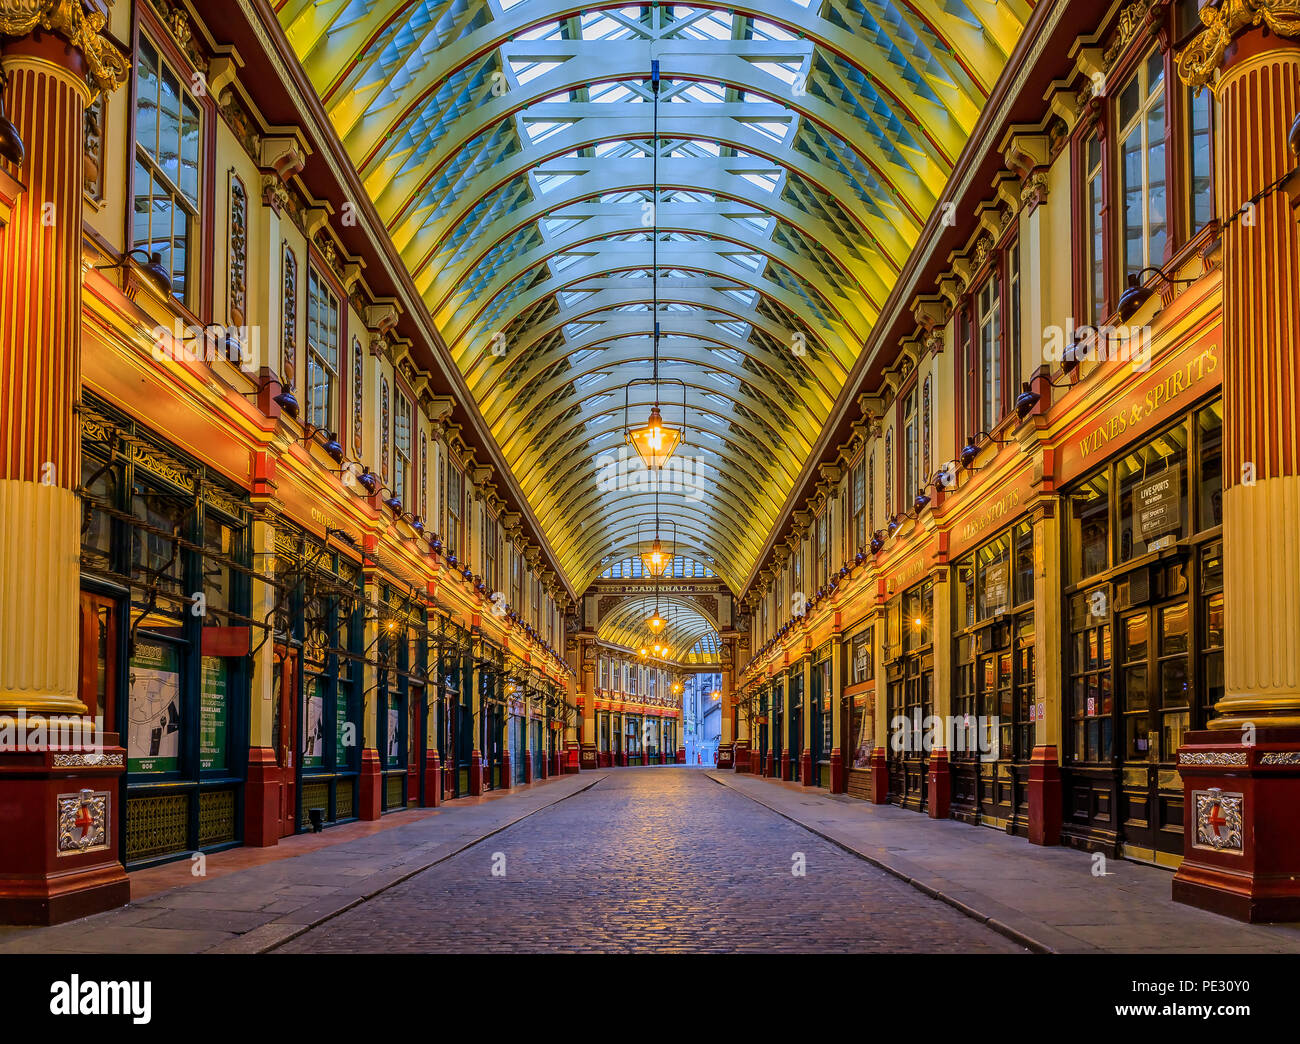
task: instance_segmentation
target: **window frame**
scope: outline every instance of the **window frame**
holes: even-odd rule
[[[336,435],[339,429],[337,421],[342,417],[344,393],[343,384],[340,375],[347,372],[346,345],[347,341],[345,297],[324,264],[315,255],[315,251],[309,251],[305,289],[305,298],[303,398],[304,424],[325,430]],[[317,304],[313,291],[313,284],[331,297],[336,311],[336,329],[335,362],[333,368],[324,367],[331,374],[330,391],[323,408],[324,424],[315,423],[318,406],[314,398],[312,372],[317,360],[323,358],[312,338],[312,316]],[[320,329],[319,318],[316,329]]]
[[[205,246],[214,220],[213,161],[215,138],[215,104],[208,94],[196,95],[191,88],[197,72],[186,55],[176,47],[163,25],[147,9],[136,23],[132,53],[129,143],[129,181],[126,206],[123,217],[126,242],[137,248],[152,252],[153,235],[143,243],[137,241],[135,230],[135,203],[140,188],[137,176],[144,152],[139,139],[141,93],[139,71],[146,43],[158,57],[160,82],[162,68],[166,67],[176,79],[182,100],[189,98],[199,118],[195,200],[190,200],[184,189],[160,169],[152,153],[148,153],[146,166],[151,178],[161,177],[173,203],[183,199],[182,208],[189,212],[190,222],[186,237],[186,263],[184,273],[184,296],[176,296],[175,285],[168,297],[175,306],[194,317],[209,313],[211,303],[211,262],[205,263]],[[169,251],[167,263],[174,280]],[[155,143],[157,139],[157,125],[155,121]]]

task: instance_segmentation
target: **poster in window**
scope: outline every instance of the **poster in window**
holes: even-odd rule
[[[868,628],[853,638],[850,647],[850,685],[857,685],[872,680],[874,676],[874,626]]]
[[[178,648],[168,643],[141,638],[137,640],[131,662],[129,685],[128,772],[165,772],[179,770],[180,726],[180,657]]]
[[[336,767],[341,769],[349,766],[349,744],[355,734],[349,730],[346,687],[340,684],[337,695],[335,716],[336,732]]]
[[[309,680],[305,703],[302,761],[303,768],[318,768],[324,766],[324,730],[323,721],[324,699],[320,678],[313,678]]]
[[[401,756],[400,735],[401,712],[396,699],[390,701],[388,712],[387,760],[390,765],[396,765],[400,763]]]
[[[857,724],[853,761],[853,768],[869,768],[874,742],[873,722],[874,718],[874,699],[869,693],[853,699],[853,716]]]
[[[1181,527],[1181,465],[1175,464],[1137,486],[1134,493],[1135,528],[1141,541],[1148,542],[1165,535],[1177,533]]]
[[[228,768],[227,753],[228,726],[227,721],[228,666],[225,658],[204,656],[201,663],[202,681],[200,708],[200,766],[203,771]]]
[[[1009,606],[1010,561],[1004,558],[986,566],[983,571],[984,593],[985,597],[984,602],[987,614],[992,615],[1006,612]]]

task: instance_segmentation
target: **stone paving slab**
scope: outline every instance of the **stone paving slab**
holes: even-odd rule
[[[558,777],[481,801],[461,805],[454,801],[402,824],[350,840],[174,887],[114,910],[52,927],[13,928],[0,935],[0,953],[138,953],[263,952],[548,807],[553,806],[599,783],[604,773],[583,773]],[[237,859],[244,849],[209,856],[209,865],[226,858]]]
[[[1085,953],[1299,953],[1300,925],[1250,925],[1172,901],[1170,871],[1122,859],[1107,859],[1105,876],[1093,876],[1093,856],[1069,848],[1036,846],[1000,831],[950,820],[937,820],[890,805],[874,805],[849,796],[812,792],[795,784],[714,769],[705,774],[715,782],[747,797],[1038,952]]]

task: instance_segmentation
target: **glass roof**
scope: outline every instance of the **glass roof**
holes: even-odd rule
[[[844,382],[1030,13],[1031,0],[772,0],[736,5],[580,6],[549,0],[277,0],[276,13],[573,587],[580,590],[604,570],[646,548],[655,511],[653,486],[625,465],[625,423],[643,424],[656,389],[627,381],[651,376],[653,256],[657,255],[661,376],[686,385],[685,435],[677,454],[681,472],[661,485],[659,515],[676,523],[675,547],[741,590]],[[660,387],[666,423],[682,422],[681,385]],[[651,60],[661,69],[656,141]]]

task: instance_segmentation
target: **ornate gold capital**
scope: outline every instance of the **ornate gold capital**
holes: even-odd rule
[[[85,12],[79,0],[5,0],[0,6],[0,36],[23,37],[38,28],[64,36],[85,58],[91,79],[99,91],[109,92],[119,87],[126,81],[129,70],[128,58],[109,40],[102,35],[107,17],[100,11]]]
[[[1202,86],[1210,81],[1222,62],[1223,56],[1234,37],[1246,30],[1262,25],[1279,36],[1292,37],[1300,35],[1300,0],[1226,0],[1215,7],[1205,6],[1200,11],[1200,18],[1204,27],[1178,57],[1179,76],[1188,86]]]

